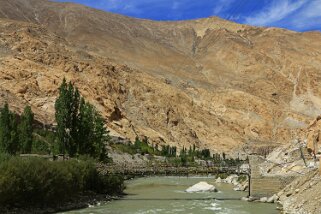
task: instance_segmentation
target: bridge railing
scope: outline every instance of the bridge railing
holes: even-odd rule
[[[163,165],[159,166],[143,166],[121,165],[109,164],[107,165],[101,165],[98,167],[103,174],[126,174],[130,175],[131,174],[172,174],[176,175],[183,174],[209,174],[224,173],[247,174],[246,172],[240,172],[239,168],[238,166],[224,167],[212,167],[214,166],[209,167],[195,166],[188,167]]]

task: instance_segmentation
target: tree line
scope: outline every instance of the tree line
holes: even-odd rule
[[[59,88],[59,94],[55,103],[55,117],[57,124],[56,130],[54,134],[55,139],[55,143],[57,143],[58,151],[61,154],[73,157],[80,155],[87,155],[96,159],[103,160],[107,160],[107,152],[105,148],[105,144],[109,139],[108,131],[105,126],[105,121],[95,107],[85,100],[80,94],[78,88],[74,86],[71,82],[67,83],[65,78]],[[0,151],[3,153],[7,153],[13,155],[20,153],[31,153],[34,140],[33,138],[34,130],[33,126],[34,122],[34,114],[32,111],[30,106],[26,106],[21,116],[18,115],[10,111],[8,103],[5,103],[4,107],[0,109]]]

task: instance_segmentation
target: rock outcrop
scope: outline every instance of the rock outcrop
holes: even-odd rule
[[[320,214],[321,200],[320,192],[321,186],[321,181],[320,176],[317,170],[312,171],[303,176],[298,178],[290,184],[283,190],[278,193],[279,199],[283,206],[285,213],[294,214],[300,213],[301,214]]]
[[[318,116],[309,126],[307,130],[307,147],[309,151],[312,155],[316,157],[316,154],[321,153],[321,116]]]

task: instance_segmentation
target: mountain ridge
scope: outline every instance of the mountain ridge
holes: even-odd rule
[[[149,137],[152,143],[176,145],[180,148],[195,144],[202,148],[209,148],[215,151],[227,151],[265,146],[269,147],[288,142],[294,135],[303,136],[303,130],[312,119],[321,113],[321,87],[317,84],[321,78],[321,33],[311,32],[301,33],[275,28],[260,28],[242,25],[216,18],[174,22],[158,22],[131,18],[109,13],[70,3],[60,3],[41,0],[0,0],[0,25],[2,30],[0,36],[0,75],[2,91],[8,91],[15,100],[11,104],[16,105],[23,100],[32,105],[39,120],[53,122],[53,105],[59,81],[65,76],[79,87],[82,94],[102,112],[114,134],[134,139],[136,134]]]

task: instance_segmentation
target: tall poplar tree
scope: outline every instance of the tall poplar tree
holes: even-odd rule
[[[95,110],[94,113],[94,118],[95,116],[94,122],[95,128],[94,132],[95,152],[95,156],[101,160],[105,160],[106,159],[108,155],[104,143],[110,140],[110,138],[108,134],[109,133],[106,128],[105,126],[105,122],[100,114]]]
[[[22,115],[21,116],[21,120],[19,125],[18,126],[19,140],[19,144],[23,153],[31,153],[32,148],[33,136],[33,127],[34,115],[32,111],[30,106],[26,106]]]
[[[94,156],[95,154],[95,148],[93,143],[94,141],[94,135],[95,135],[94,131],[95,127],[94,126],[93,108],[94,107],[89,104],[82,98],[81,101],[80,105],[79,118],[79,154],[83,155],[85,154],[89,154],[90,156]]]
[[[8,153],[14,155],[18,153],[20,149],[19,141],[18,130],[17,115],[11,112],[10,113],[10,138],[8,146]]]
[[[66,152],[66,148],[70,138],[69,135],[67,128],[68,118],[68,93],[67,95],[68,90],[66,80],[64,77],[62,84],[59,88],[59,96],[56,101],[55,104],[55,117],[57,124],[57,135],[59,146],[59,152],[63,154],[67,153]]]
[[[0,141],[1,151],[4,152],[8,152],[9,148],[10,139],[11,139],[10,120],[10,113],[8,103],[5,103],[4,107],[0,109]]]
[[[71,139],[70,144],[68,151],[71,156],[75,155],[78,151],[78,144],[79,136],[78,138],[79,132],[79,117],[80,99],[80,94],[77,88],[71,90],[73,91],[71,110],[71,116],[70,121],[71,119],[70,130],[70,135]]]
[[[67,84],[65,79],[64,79],[59,89],[59,95],[55,103],[57,128],[57,136],[58,136],[60,152],[64,154],[67,153],[72,157],[77,154],[84,155],[89,155],[98,159],[103,159],[107,158],[107,154],[104,143],[108,140],[108,132],[105,126],[104,120],[94,106],[87,102],[81,97],[77,88],[73,86],[71,82]]]
[[[10,112],[9,108],[8,103],[5,103],[4,107],[0,109],[0,147],[2,152],[5,152],[13,155],[17,153],[19,149],[19,145],[17,129],[17,118],[15,114],[11,112]]]

